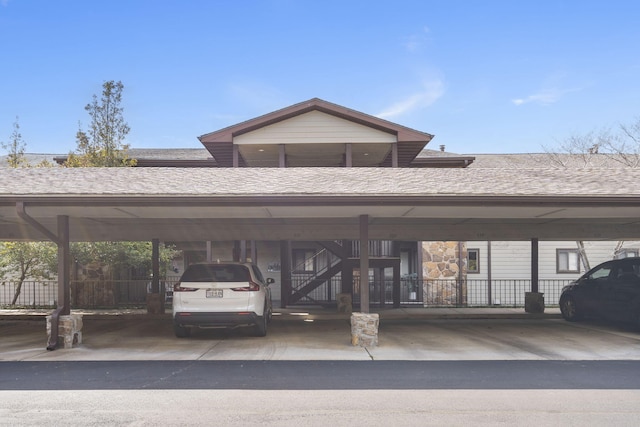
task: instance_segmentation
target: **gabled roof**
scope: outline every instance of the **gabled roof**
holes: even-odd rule
[[[386,120],[319,99],[315,98],[296,104],[217,131],[206,134],[197,138],[211,153],[219,164],[223,166],[232,166],[232,154],[233,138],[249,132],[313,111],[318,111],[390,134],[395,135],[398,143],[398,161],[400,166],[408,166],[433,137],[433,135],[393,123]],[[390,155],[386,163],[391,163]]]

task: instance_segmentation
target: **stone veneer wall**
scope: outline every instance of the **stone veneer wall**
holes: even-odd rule
[[[422,245],[423,300],[425,306],[434,305],[456,305],[466,303],[466,269],[467,251],[465,242],[449,241],[424,241]]]

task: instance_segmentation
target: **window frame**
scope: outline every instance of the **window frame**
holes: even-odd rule
[[[581,261],[578,249],[564,248],[556,248],[556,274],[579,274],[581,271]],[[561,269],[560,257],[563,253],[567,255],[567,269]],[[576,260],[576,269],[570,269],[571,264],[569,256],[571,254],[575,254]]]
[[[467,251],[467,273],[470,274],[479,274],[480,272],[480,249],[478,248],[468,248]],[[474,269],[470,268],[471,264],[470,256],[471,252],[476,254],[475,264],[476,262],[476,268]]]
[[[617,252],[616,257],[617,259],[621,259],[640,256],[640,250],[637,248],[624,248]],[[620,255],[624,254],[624,256]]]

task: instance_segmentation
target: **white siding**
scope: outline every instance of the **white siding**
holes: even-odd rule
[[[242,145],[253,144],[292,144],[359,143],[394,143],[398,140],[394,135],[317,111],[312,111],[256,130],[236,137],[233,139],[234,144]]]
[[[529,279],[531,276],[531,249],[530,242],[506,241],[493,241],[491,244],[491,266],[492,280],[511,279]]]
[[[493,280],[508,279],[529,279],[531,274],[531,241],[491,241],[491,276]],[[577,241],[539,241],[539,279],[575,279],[586,271],[582,265],[579,274],[571,273],[558,273],[556,263],[556,249],[577,249]],[[584,241],[584,247],[591,267],[613,258],[613,253],[618,241]],[[480,274],[468,274],[468,279],[487,279],[489,270],[488,259],[488,242],[478,241],[469,241],[465,243],[468,249],[480,249]],[[634,249],[640,249],[640,241],[628,241],[623,243],[623,248]]]

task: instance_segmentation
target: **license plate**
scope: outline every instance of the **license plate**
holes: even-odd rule
[[[223,290],[221,289],[207,289],[206,292],[206,297],[209,298],[222,298],[223,296]]]

